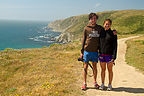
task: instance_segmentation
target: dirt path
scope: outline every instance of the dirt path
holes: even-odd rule
[[[125,41],[129,39],[135,38],[138,36],[133,36],[135,37],[130,37],[118,40],[118,53],[117,57],[116,64],[113,69],[114,73],[113,84],[113,89],[114,87],[113,91],[102,91],[97,89],[93,89],[93,77],[89,77],[88,75],[88,80],[87,82],[89,89],[85,90],[86,96],[144,96],[144,75],[139,72],[135,70],[135,68],[130,66],[126,64],[125,60],[126,46]],[[98,65],[98,76],[97,80],[99,84],[101,84],[100,69],[99,63]],[[106,77],[105,82],[106,80],[105,84],[107,87],[108,81],[108,75],[106,70]],[[92,74],[92,72],[90,68],[89,69],[88,74]]]

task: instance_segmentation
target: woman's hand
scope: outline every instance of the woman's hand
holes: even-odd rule
[[[111,62],[115,65],[114,59],[112,59]]]

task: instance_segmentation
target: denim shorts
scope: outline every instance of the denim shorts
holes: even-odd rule
[[[98,52],[90,52],[84,51],[84,58],[83,56],[84,62],[89,62],[90,61],[99,63],[98,62]]]
[[[110,55],[100,54],[99,57],[99,61],[102,62],[110,63],[112,59],[112,55]]]

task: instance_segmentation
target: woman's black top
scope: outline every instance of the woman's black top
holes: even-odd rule
[[[116,59],[117,49],[117,35],[114,35],[112,30],[110,29],[105,31],[105,35],[101,38],[100,39],[100,51],[99,49],[100,54],[111,55],[113,56],[111,57],[115,60]]]

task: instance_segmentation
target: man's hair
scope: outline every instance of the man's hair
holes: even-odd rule
[[[96,16],[97,20],[98,19],[98,15],[95,14],[97,13],[90,13],[89,16],[89,21],[92,17]]]
[[[106,21],[110,22],[111,26],[112,24],[112,20],[110,19],[105,19],[103,24],[105,24]]]

